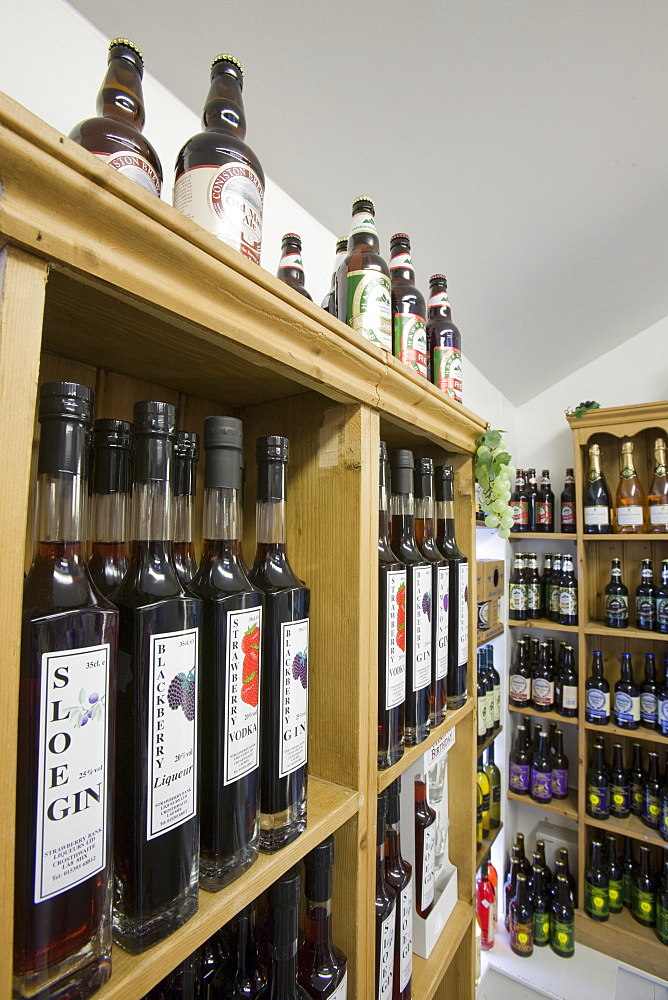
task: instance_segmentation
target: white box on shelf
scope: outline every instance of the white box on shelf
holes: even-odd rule
[[[547,864],[553,871],[558,850],[563,847],[568,849],[570,873],[577,879],[578,875],[578,848],[577,833],[573,830],[544,820],[537,824],[527,839],[527,856],[533,849],[533,845],[537,839],[542,839],[545,843]]]

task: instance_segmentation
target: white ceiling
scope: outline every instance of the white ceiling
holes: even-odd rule
[[[244,66],[248,140],[272,179],[336,234],[348,232],[351,198],[361,193],[374,197],[383,253],[393,231],[410,232],[419,283],[424,288],[432,271],[445,271],[466,356],[517,405],[668,314],[668,2],[664,0],[318,0],[189,0],[71,0],[74,6],[109,37],[126,34],[141,45],[149,71],[198,114],[202,110],[211,58],[221,50],[236,54]],[[629,357],[629,366],[652,360]]]

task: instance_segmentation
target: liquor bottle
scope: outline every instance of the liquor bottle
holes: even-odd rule
[[[476,850],[481,850],[483,839],[483,796],[479,784],[476,784]]]
[[[526,614],[525,616],[527,620],[538,620],[541,616],[541,590],[540,579],[537,567],[537,556],[535,552],[527,553],[524,572],[524,579],[526,598]]]
[[[548,662],[548,649],[547,644],[543,642],[540,647],[538,664],[532,670],[531,704],[535,712],[552,712],[554,708],[554,680],[551,668]]]
[[[668,735],[668,654],[664,654],[664,678],[662,684],[659,685],[657,691],[657,706],[658,728],[660,733],[665,736]]]
[[[379,244],[375,220],[375,208],[372,199],[360,197],[353,202],[351,227],[347,254],[339,268],[336,281],[336,293],[338,318],[349,326],[363,338],[391,353],[392,349],[392,317],[390,272],[387,264],[379,252]]]
[[[386,820],[388,800],[388,791],[384,790],[378,794],[377,813],[376,864],[375,929],[375,1000],[392,1000],[395,945],[396,911],[396,891],[387,881],[385,875],[385,854]]]
[[[41,428],[39,450],[35,553],[24,586],[19,701],[14,900],[14,996],[21,997],[89,996],[102,986],[111,975],[111,841],[117,612],[93,585],[84,560],[84,519],[88,466],[88,451],[94,392],[86,386],[69,382],[49,382],[40,386],[38,415]]]
[[[525,640],[519,640],[516,647],[516,657],[509,676],[509,705],[519,708],[529,707],[532,691],[532,672],[528,660],[528,649]]]
[[[130,461],[132,442],[132,428],[130,422],[113,419],[99,419],[93,425],[92,448],[91,517],[91,552],[88,562],[88,570],[95,585],[102,595],[109,596],[120,583],[127,569],[128,561],[127,526],[130,497]]]
[[[611,565],[611,579],[605,588],[605,604],[604,625],[613,628],[628,628],[628,589],[622,581],[621,560],[613,557]]]
[[[650,850],[647,846],[639,845],[639,863],[632,883],[632,894],[631,913],[636,921],[648,927],[654,927],[656,923],[656,881],[650,870]]]
[[[297,948],[298,938],[298,919],[301,881],[299,868],[297,865],[275,881],[268,889],[268,917],[270,956],[268,982],[258,996],[260,1000],[309,1000],[309,995],[298,981]]]
[[[97,117],[84,120],[73,128],[69,137],[105,161],[112,167],[139,184],[145,190],[159,197],[163,179],[162,168],[156,151],[143,134],[145,111],[142,85],[143,59],[138,47],[126,39],[116,38],[109,43],[108,67],[96,101]]]
[[[645,526],[645,495],[634,467],[633,450],[633,442],[625,441],[622,445],[621,471],[615,499],[615,533],[643,533]]]
[[[413,888],[412,867],[402,856],[400,834],[400,800],[401,778],[397,778],[388,789],[388,803],[385,848],[385,882],[394,889],[396,896],[395,935],[392,1000],[409,1000],[412,996],[412,953]]]
[[[564,875],[557,875],[556,880],[556,892],[550,913],[550,947],[560,958],[571,958],[574,954],[575,947],[574,938],[574,913],[568,881]]]
[[[289,562],[286,545],[286,471],[289,449],[288,439],[280,436],[259,437],[255,448],[258,467],[256,519],[256,552],[249,578],[252,584],[264,592],[264,633],[260,650],[262,664],[260,698],[261,776],[260,850],[271,853],[292,842],[306,827],[307,785],[308,669],[310,591],[294,573]]]
[[[630,787],[631,810],[634,815],[640,816],[642,811],[643,792],[645,783],[647,779],[647,774],[642,765],[642,748],[640,743],[634,743],[632,746],[632,761],[628,772]]]
[[[560,619],[560,602],[562,567],[562,558],[561,554],[557,553],[553,555],[552,564],[552,570],[548,588],[548,593],[546,611],[546,617],[555,622],[559,623]]]
[[[499,730],[501,726],[501,680],[500,675],[494,664],[494,647],[489,643],[485,648],[487,663],[487,670],[492,679],[494,695],[493,721],[494,729]]]
[[[467,696],[467,668],[469,639],[468,634],[468,582],[469,572],[468,559],[460,550],[455,539],[454,504],[454,479],[452,466],[438,466],[435,470],[435,483],[437,506],[437,545],[449,564],[449,607],[447,707],[453,710],[464,706]]]
[[[561,730],[557,729],[555,733],[554,742],[554,749],[551,755],[552,773],[552,795],[555,799],[564,800],[568,798],[569,784],[569,761],[563,749],[563,734]]]
[[[585,911],[594,921],[603,922],[609,920],[609,881],[603,865],[603,843],[599,840],[592,840],[590,848],[590,859],[585,878]]]
[[[477,743],[480,747],[485,741],[487,736],[487,693],[484,679],[482,673],[480,663],[480,650],[478,651],[477,689],[476,696],[477,724]]]
[[[243,84],[243,71],[239,62],[231,55],[221,54],[214,59],[211,66],[211,81],[202,116],[203,130],[187,141],[176,158],[173,206],[225,243],[255,263],[260,264],[263,204],[265,181],[263,169],[257,157],[245,141],[246,121],[242,94]]]
[[[668,472],[666,464],[666,441],[662,438],[656,438],[654,444],[654,470],[647,496],[648,516],[648,531],[654,533],[668,533]]]
[[[304,935],[298,956],[298,980],[305,993],[314,1000],[345,1000],[347,993],[347,960],[343,953],[333,945],[331,919],[332,869],[334,862],[334,838],[331,834],[327,839],[306,855],[304,859],[304,894],[305,898]]]
[[[461,333],[452,320],[447,291],[447,277],[442,274],[433,274],[429,280],[429,296],[427,304],[427,322],[426,326],[427,346],[430,359],[431,381],[447,395],[458,403],[462,403],[463,395],[461,346]]]
[[[641,581],[636,589],[635,600],[636,627],[643,630],[654,631],[656,623],[656,589],[653,582],[653,573],[651,559],[643,559],[641,565]]]
[[[659,758],[658,753],[648,751],[648,773],[643,789],[643,798],[641,812],[641,819],[644,825],[652,829],[659,829],[660,805],[660,793],[661,785],[659,775]]]
[[[476,779],[482,793],[483,799],[483,816],[482,820],[483,826],[483,838],[488,837],[490,832],[491,824],[490,812],[491,808],[491,785],[483,765],[481,758],[479,758],[477,764],[477,772]]]
[[[449,623],[448,617],[449,595],[449,566],[436,545],[434,534],[433,462],[430,457],[418,460],[415,477],[415,532],[417,545],[424,559],[431,564],[432,583],[431,628],[431,648],[430,724],[432,728],[443,723],[446,714]],[[490,706],[492,710],[492,727],[493,723],[493,684],[492,680],[491,707],[488,700],[488,729]]]
[[[631,789],[629,777],[623,763],[623,749],[621,744],[615,742],[613,749],[612,765],[610,771],[610,815],[615,819],[626,819],[631,814]]]
[[[611,525],[611,499],[609,490],[601,469],[601,452],[598,444],[594,444],[589,447],[589,462],[590,468],[585,485],[583,501],[583,529],[585,533],[593,533],[597,534],[608,533],[612,530]]]
[[[662,869],[660,873],[657,889],[656,898],[656,933],[658,938],[664,945],[668,945],[668,853],[664,848],[662,863]]]
[[[585,698],[586,702],[585,713],[585,722],[601,726],[608,725],[610,721],[610,689],[608,681],[604,678],[604,668],[601,650],[594,650],[592,656],[592,671],[585,684]]]
[[[600,820],[607,820],[610,815],[610,779],[605,760],[605,753],[603,743],[597,740],[594,744],[590,763],[587,771],[586,780],[587,785],[586,794],[586,814]]]
[[[655,731],[658,727],[658,710],[655,655],[651,653],[645,653],[645,678],[640,687],[640,713],[641,727]]]
[[[634,858],[633,851],[633,840],[629,837],[624,837],[624,853],[622,861],[623,873],[622,877],[623,893],[623,903],[626,908],[631,909],[632,905],[633,885],[637,869],[637,864]]]
[[[562,564],[562,574],[559,586],[559,623],[566,626],[576,626],[578,622],[578,596],[577,581],[574,575],[573,558],[568,554],[564,554]]]
[[[401,449],[391,454],[391,547],[406,568],[406,686],[404,742],[407,747],[423,742],[430,730],[430,697],[432,673],[432,568],[419,551],[415,538],[414,473],[414,460],[412,451]]]
[[[538,488],[535,468],[530,468],[526,470],[526,484],[528,499],[527,505],[528,511],[528,528],[529,532],[536,532],[538,497]]]
[[[203,997],[202,984],[202,952],[200,947],[193,952],[146,994],[144,1000],[199,1000]]]
[[[534,869],[530,893],[530,899],[533,910],[533,936],[534,946],[545,947],[549,944],[550,932],[550,926],[549,921],[550,913],[551,895],[545,883],[544,874],[539,865]]]
[[[577,717],[578,707],[578,677],[574,664],[574,652],[572,646],[567,644],[564,654],[564,660],[556,675],[555,684],[555,705],[557,713],[564,717],[572,718]]]
[[[212,990],[215,977],[225,961],[227,950],[227,933],[223,934],[223,929],[221,928],[206,940],[199,950],[201,955],[201,992],[204,1000],[213,1000]]]
[[[548,734],[540,734],[538,752],[533,757],[531,768],[531,797],[534,802],[545,805],[552,800],[552,763],[548,751]]]
[[[526,876],[521,872],[517,875],[515,895],[510,904],[510,942],[511,950],[520,957],[530,957],[533,952],[533,908],[528,897]]]
[[[510,905],[515,895],[516,887],[517,877],[521,870],[519,858],[519,850],[517,846],[513,846],[511,850],[511,859],[506,879],[503,886],[504,900],[505,928],[510,932]]]
[[[485,767],[485,771],[490,785],[490,829],[498,829],[500,825],[501,793],[501,777],[499,769],[495,763],[494,758],[494,745],[490,744],[487,753],[487,763]]]
[[[577,887],[575,878],[570,871],[568,848],[563,847],[558,850],[558,856],[555,863],[555,877],[553,885],[556,892],[556,882],[558,877],[557,870],[557,866],[559,866],[559,874],[563,874],[567,880],[570,892],[571,901],[574,909],[578,909],[577,896]]]
[[[197,562],[193,542],[192,514],[196,487],[196,469],[199,456],[199,445],[197,433],[185,431],[178,431],[176,437],[172,475],[173,509],[173,549],[175,566],[181,583],[186,587],[191,583],[197,571]]]
[[[605,868],[608,879],[609,908],[611,913],[618,913],[623,911],[624,904],[623,889],[623,879],[624,869],[621,858],[618,856],[616,836],[607,835],[606,840],[607,851],[605,862]]]
[[[301,237],[294,233],[287,233],[282,237],[281,254],[276,276],[281,281],[312,302],[312,298],[305,287],[304,269],[302,255],[302,244]]]
[[[516,741],[510,755],[509,766],[509,789],[517,795],[529,795],[531,787],[531,772],[532,754],[528,745],[527,732],[524,726],[519,726],[517,730]]]
[[[560,501],[561,506],[560,515],[560,531],[563,533],[575,533],[576,529],[576,509],[575,486],[574,472],[573,468],[567,468],[565,477],[564,488],[561,494]]]
[[[543,469],[536,507],[536,520],[535,531],[543,533],[550,533],[554,532],[554,512],[555,498],[551,486],[549,469]]]
[[[330,288],[323,299],[321,305],[329,314],[336,316],[338,315],[336,299],[336,278],[338,270],[347,253],[347,237],[339,237],[336,242],[336,253]]]
[[[487,655],[484,648],[480,650],[480,670],[486,690],[486,714],[487,736],[489,738],[494,734],[494,705],[495,701],[494,684],[493,678],[487,667]]]
[[[509,609],[508,616],[511,621],[525,621],[527,616],[527,592],[524,574],[524,556],[520,553],[515,553],[514,557],[513,568],[509,580]]]
[[[661,581],[655,592],[656,603],[655,608],[655,630],[660,633],[668,634],[668,559],[662,560]]]
[[[495,933],[494,911],[495,905],[495,891],[489,877],[488,862],[483,860],[479,876],[476,880],[476,914],[481,933],[481,948],[486,951],[490,950],[494,945]]]
[[[378,544],[379,576],[378,689],[379,693],[378,714],[378,742],[377,765],[380,770],[397,763],[403,754],[406,681],[406,569],[391,550],[389,538],[388,481],[389,476],[387,446],[381,440],[379,467],[379,537]]]
[[[425,919],[431,911],[435,900],[435,841],[437,829],[436,814],[427,801],[427,793],[426,776],[421,771],[415,775],[414,784],[415,810],[415,849],[416,891],[415,906],[417,914]]]
[[[390,238],[390,271],[392,290],[393,352],[395,357],[414,371],[426,378],[428,374],[428,366],[426,332],[426,310],[424,297],[415,284],[415,274],[412,263],[410,238],[405,233],[397,233]]]
[[[230,923],[231,932],[229,938],[227,958],[214,976],[208,1000],[255,1000],[267,983],[267,977],[264,969],[259,960],[256,939],[256,903],[251,903],[238,912]]]
[[[542,572],[540,576],[540,597],[541,617],[549,618],[549,590],[552,578],[552,553],[545,553],[543,559],[543,565]]]
[[[515,487],[509,503],[513,518],[513,526],[511,530],[514,533],[524,533],[528,532],[528,496],[526,489],[526,482],[523,469],[516,469],[515,483]]]
[[[240,419],[213,415],[204,421],[205,477],[203,532],[204,554],[190,590],[202,600],[201,741],[201,786],[204,791],[200,804],[200,886],[215,892],[241,875],[257,859],[259,843],[260,796],[260,718],[259,699],[264,597],[249,581],[241,551],[241,496],[243,469],[243,431]]]
[[[621,657],[621,675],[614,687],[614,722],[618,727],[631,730],[639,728],[640,714],[640,691],[633,679],[633,675],[631,654],[623,653]]]

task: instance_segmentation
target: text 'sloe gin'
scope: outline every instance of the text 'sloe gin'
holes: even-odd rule
[[[377,805],[375,928],[375,1000],[393,1000],[396,918],[396,892],[386,879],[385,864],[385,843],[388,796],[387,789],[378,794]]]
[[[397,558],[391,548],[389,538],[388,486],[389,470],[386,444],[381,440],[379,464],[380,473],[379,492],[379,539],[378,543],[379,575],[378,693],[378,768],[383,769],[393,765],[403,754],[405,698],[406,692],[406,568]]]
[[[241,553],[241,524],[240,501],[243,466],[242,421],[228,416],[210,416],[204,422],[205,472],[203,558],[190,590],[203,601],[201,656],[201,729],[200,886],[214,892],[241,875],[257,857],[259,844],[260,740],[259,698],[263,597],[249,582]]]
[[[128,571],[114,598],[119,610],[119,646],[118,719],[114,829],[115,871],[114,929],[116,942],[135,954],[164,939],[197,911],[198,847],[199,836],[198,801],[199,674],[201,602],[183,589],[174,564],[170,528],[171,472],[175,435],[176,409],[168,403],[149,401],[134,404],[135,449],[131,556]]]
[[[83,519],[93,392],[84,385],[52,381],[41,386],[39,404],[41,431],[38,467],[37,543],[33,561],[24,586],[19,707],[15,870],[13,996],[23,998],[88,997],[107,981],[111,972],[111,809],[116,661],[117,612],[93,587],[83,556]]]
[[[108,596],[115,590],[122,580],[128,564],[127,523],[129,512],[131,482],[130,475],[130,466],[132,439],[130,422],[116,419],[99,419],[94,422],[92,440],[91,542],[88,569],[95,585],[102,595]]]
[[[468,560],[459,548],[455,539],[453,466],[438,466],[435,470],[435,481],[437,528],[437,546],[448,561],[450,577],[449,584],[449,627],[448,652],[447,707],[452,710],[462,707],[467,699],[467,671],[469,636],[468,585]]]
[[[333,943],[332,936],[331,901],[333,885],[332,872],[334,861],[334,838],[330,835],[326,840],[304,857],[305,880],[304,885],[305,904],[303,940],[299,950],[299,982],[311,1000],[347,1000],[347,958]]]
[[[260,849],[268,853],[274,852],[294,840],[306,827],[309,621],[310,591],[295,575],[289,563],[286,548],[286,492],[285,473],[288,460],[289,443],[286,437],[271,436],[258,438],[256,449],[258,472],[255,561],[249,575],[252,584],[265,593],[265,617],[262,647],[262,671],[260,695],[261,749],[261,790]]]

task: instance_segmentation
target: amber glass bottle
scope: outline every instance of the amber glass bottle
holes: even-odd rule
[[[430,288],[427,306],[427,347],[430,358],[431,381],[446,394],[456,401],[462,403],[461,335],[451,318],[451,311],[447,294],[447,280],[444,274],[436,274],[431,276],[429,283]]]
[[[348,243],[348,252],[339,268],[336,279],[336,297],[338,318],[371,343],[388,351],[392,352],[392,309],[390,275],[388,265],[379,252],[379,242],[376,228],[374,203],[370,198],[360,197],[353,202],[351,228]]]
[[[405,234],[399,233],[392,236],[390,243],[390,271],[392,286],[393,354],[405,365],[427,379],[428,365],[425,322],[426,312],[424,297],[415,284],[415,274],[412,263],[410,238]]]
[[[645,496],[634,465],[633,452],[633,442],[625,441],[622,445],[622,467],[616,493],[615,508],[615,533],[643,533],[645,526]]]
[[[300,294],[312,301],[312,298],[304,286],[304,272],[302,256],[302,244],[301,237],[294,233],[287,233],[282,237],[281,257],[277,271],[277,277]]]

